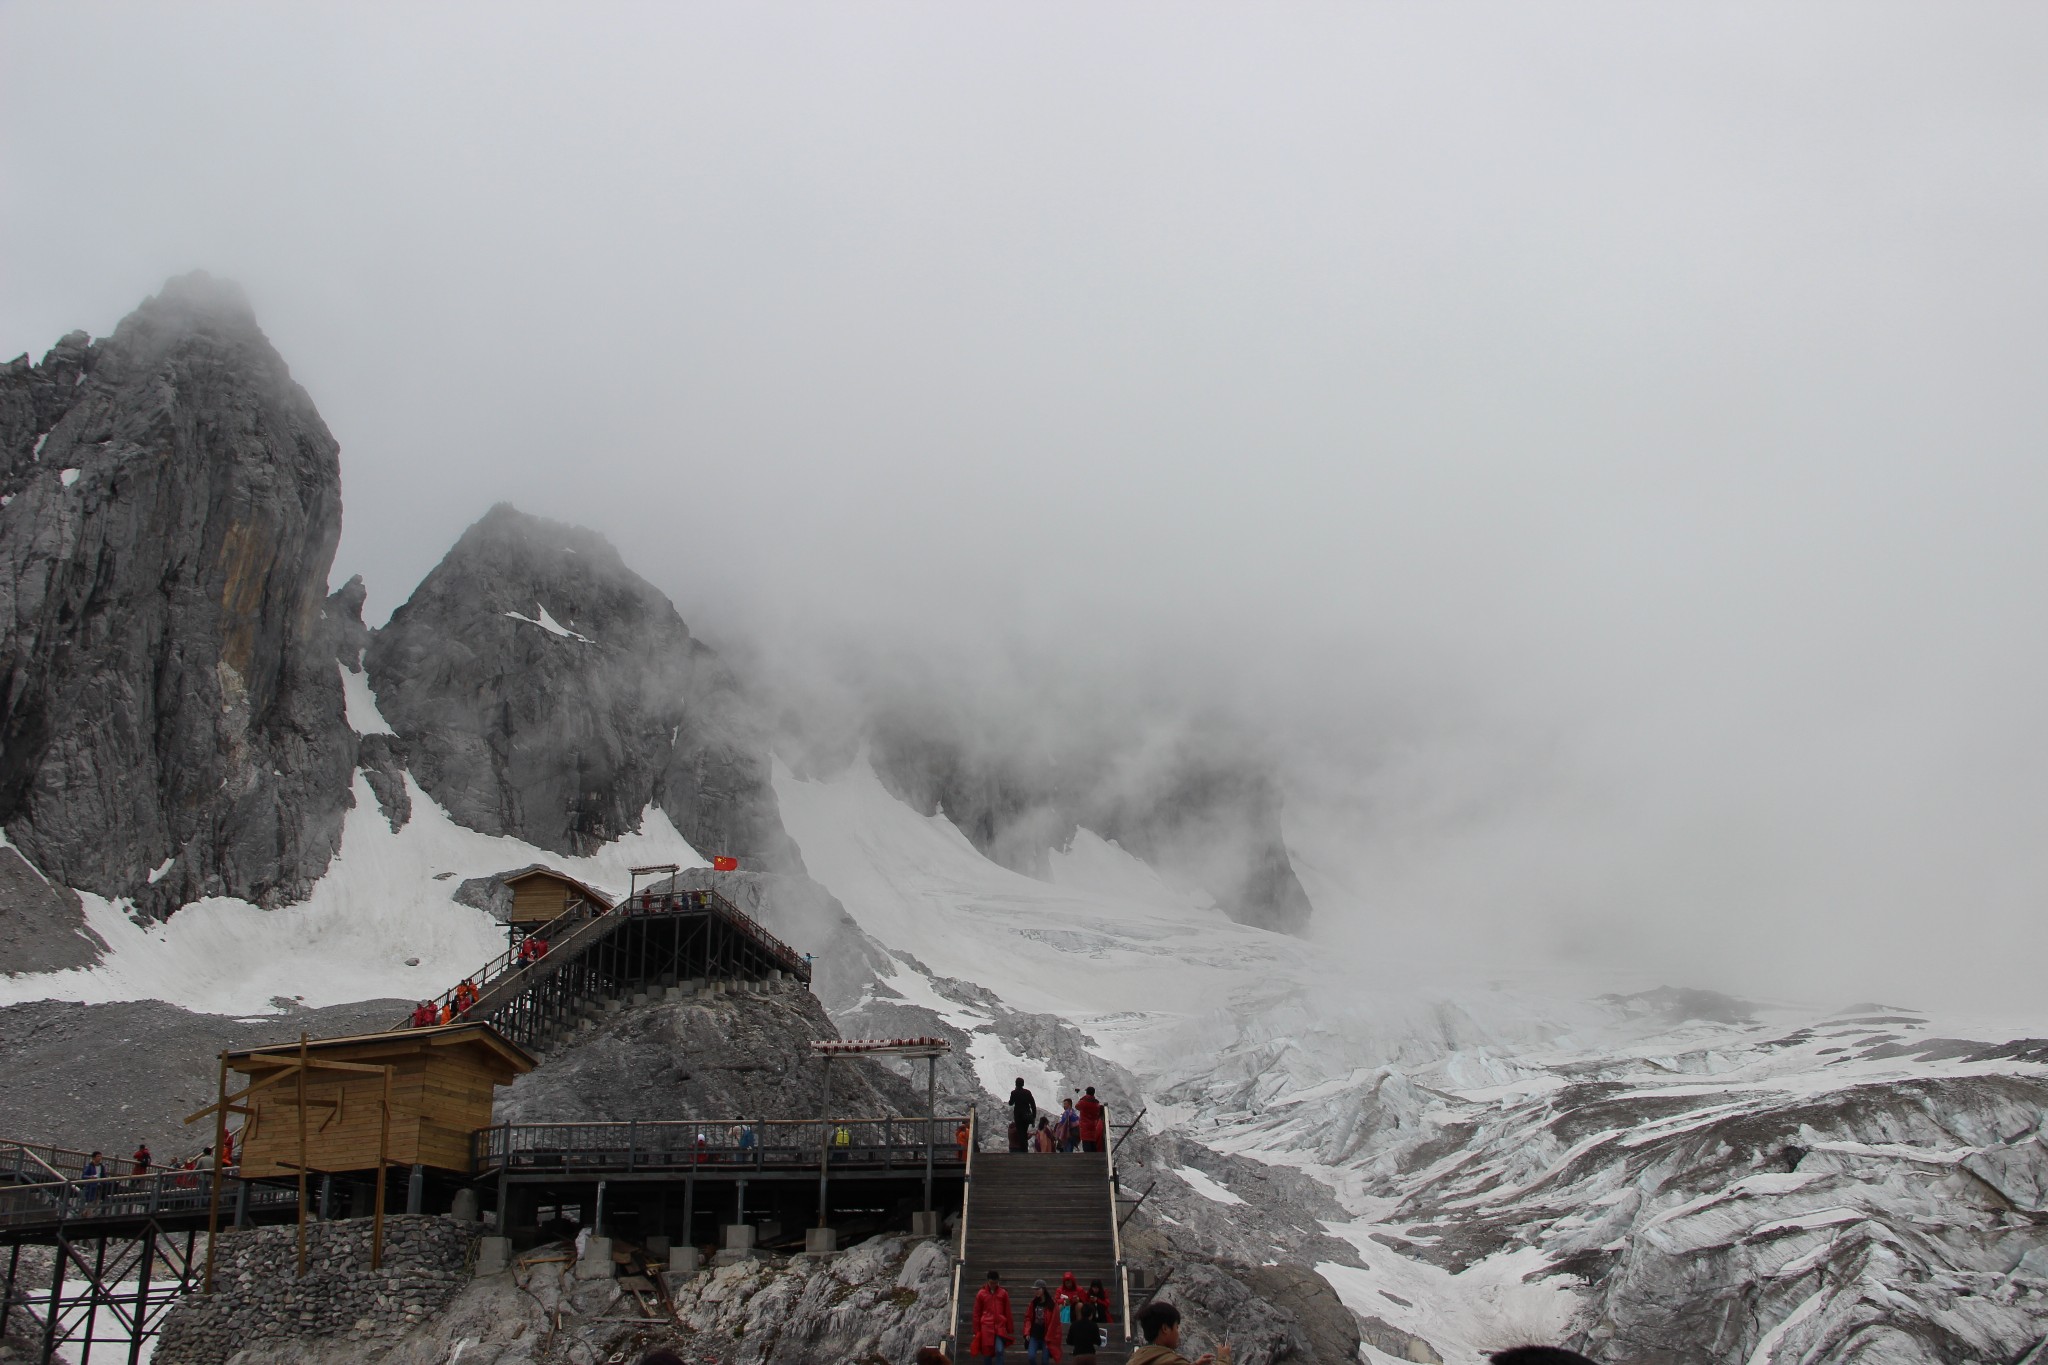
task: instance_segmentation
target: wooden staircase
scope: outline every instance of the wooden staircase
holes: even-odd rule
[[[1111,1313],[1099,1359],[1103,1365],[1121,1365],[1130,1352],[1122,1334],[1124,1310],[1108,1156],[1104,1153],[1028,1154],[974,1152],[962,1255],[955,1361],[965,1361],[971,1347],[973,1300],[993,1268],[1009,1293],[1021,1334],[1034,1279],[1043,1279],[1055,1292],[1064,1273],[1071,1271],[1084,1287],[1098,1278],[1110,1293]],[[1011,1344],[1007,1356],[1022,1357],[1022,1340]]]

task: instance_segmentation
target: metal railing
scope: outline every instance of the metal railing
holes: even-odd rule
[[[816,1168],[823,1152],[828,1168],[921,1170],[925,1159],[927,1118],[915,1117],[771,1120],[741,1119],[518,1124],[500,1124],[472,1134],[472,1168],[475,1174],[558,1172],[598,1174],[703,1170],[732,1175],[744,1170],[808,1170]],[[931,1135],[935,1164],[958,1164],[958,1157],[952,1142],[940,1142],[939,1129]]]
[[[16,1182],[41,1183],[47,1180],[67,1178],[70,1171],[80,1170],[91,1159],[92,1153],[84,1150],[71,1149],[48,1143],[37,1144],[11,1140],[0,1140],[0,1169]]]
[[[1118,1178],[1115,1165],[1115,1155],[1117,1143],[1105,1144],[1114,1272],[1117,1279],[1122,1308],[1124,1341],[1132,1341],[1132,1322],[1129,1274],[1121,1246],[1121,1225],[1117,1213]],[[1105,1106],[1103,1116],[1104,1132],[1108,1133],[1110,1125],[1110,1110]],[[1134,1119],[1126,1129],[1126,1135],[1137,1125]]]
[[[0,1229],[164,1217],[179,1214],[203,1215],[207,1212],[213,1172],[170,1170],[148,1175],[71,1178],[28,1184],[0,1185]],[[242,1181],[232,1174],[223,1178],[236,1188],[235,1206],[242,1210],[296,1207],[296,1189]]]
[[[537,929],[519,935],[519,940],[464,979],[479,992],[471,1011],[481,1019],[500,1003],[487,999],[497,987],[542,964],[558,962],[575,956],[581,946],[572,940],[592,921],[612,923],[682,914],[707,914],[720,919],[756,943],[781,967],[808,985],[812,975],[809,961],[716,891],[698,890],[664,892],[642,891],[610,910],[585,901]],[[428,1001],[438,1014],[442,1006],[450,1006],[458,1021],[468,1014],[455,1007],[462,982]],[[521,959],[521,951],[526,941],[537,937],[550,945],[544,957]],[[395,1029],[412,1027],[411,1013]],[[604,934],[591,933],[592,941]]]
[[[591,918],[594,907],[590,902],[579,902],[575,907],[536,929],[518,934],[518,940],[464,980],[478,990],[479,997],[507,978],[545,958],[521,960],[519,955],[527,940],[536,938],[550,942],[557,931],[567,924]],[[454,1007],[461,982],[427,1002],[438,1012],[443,1005]],[[414,1026],[409,1013],[394,1029],[404,1029]]]
[[[968,1135],[965,1153],[965,1168],[961,1210],[959,1218],[958,1240],[954,1249],[946,1342],[948,1358],[956,1360],[961,1359],[958,1338],[960,1303],[973,1183],[974,1156],[978,1151],[978,1105],[970,1105],[967,1121]]]

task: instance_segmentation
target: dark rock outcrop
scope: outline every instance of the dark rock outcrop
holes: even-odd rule
[[[337,849],[355,755],[321,612],[340,523],[338,446],[233,287],[196,274],[173,280],[101,342],[71,334],[35,366],[22,357],[0,371],[0,821],[13,844],[55,882],[135,901],[159,915],[202,896],[233,895],[271,906],[303,897]]]
[[[593,532],[529,516],[501,503],[472,526],[368,647],[368,668],[381,711],[405,742],[413,777],[459,822],[486,833],[512,835],[561,854],[584,855],[636,828],[647,805],[657,803],[700,853],[735,855],[754,868],[797,869],[801,860],[782,826],[769,781],[767,741],[727,668],[687,628],[666,597],[627,567],[611,544]]]
[[[500,1101],[495,1117],[508,1123],[722,1118],[786,1119],[815,1118],[822,1100],[823,1066],[809,1044],[840,1037],[815,996],[794,983],[784,983],[769,993],[719,995],[632,1007],[549,1055],[540,1069],[518,1079]],[[923,1113],[922,1096],[899,1078],[867,1059],[844,1059],[835,1063],[831,1091],[839,1111],[875,1116]]]
[[[86,966],[98,961],[106,945],[86,926],[80,897],[70,889],[50,883],[12,848],[0,847],[0,972],[41,972]]]

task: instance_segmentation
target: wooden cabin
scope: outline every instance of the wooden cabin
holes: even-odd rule
[[[612,899],[594,887],[552,869],[543,867],[532,869],[504,878],[504,884],[513,891],[513,904],[507,923],[530,929],[546,923],[581,907],[585,913],[598,913],[613,907]]]
[[[534,1056],[480,1022],[305,1042],[305,1166],[312,1172],[376,1171],[382,1144],[388,1163],[405,1166],[418,1165],[466,1174],[471,1168],[471,1134],[492,1123],[494,1090],[537,1066]],[[255,1083],[278,1077],[248,1096],[239,1153],[243,1176],[261,1178],[297,1175],[300,1161],[300,1042],[228,1053],[228,1068]],[[386,1066],[390,1067],[391,1112],[388,1140],[382,1132]],[[323,1068],[322,1063],[344,1063],[352,1069]]]

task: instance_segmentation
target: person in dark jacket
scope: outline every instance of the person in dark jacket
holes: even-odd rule
[[[1083,1297],[1067,1306],[1069,1318],[1066,1328],[1065,1339],[1069,1357],[1068,1365],[1096,1365],[1098,1351],[1103,1341],[1103,1318],[1092,1303]]]
[[[1023,1078],[1019,1077],[1007,1101],[1013,1120],[1010,1138],[1010,1151],[1022,1152],[1027,1150],[1027,1143],[1034,1127],[1037,1114],[1037,1106],[1032,1092],[1025,1087]]]
[[[89,1156],[81,1171],[84,1197],[88,1200],[97,1200],[105,1197],[106,1189],[104,1181],[108,1173],[106,1164],[100,1151],[94,1150]]]

